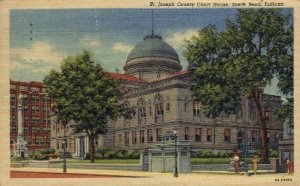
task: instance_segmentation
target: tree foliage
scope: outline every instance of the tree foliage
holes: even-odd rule
[[[261,103],[263,91],[264,87],[270,83],[275,75],[280,80],[279,87],[287,91],[293,86],[290,81],[281,81],[282,80],[292,79],[292,73],[293,63],[292,59],[293,47],[292,27],[290,17],[278,9],[242,9],[238,11],[236,21],[226,20],[225,31],[218,32],[213,25],[209,25],[200,31],[190,40],[186,42],[186,48],[185,55],[189,63],[189,68],[192,72],[192,77],[194,84],[191,89],[194,93],[195,100],[200,101],[204,106],[204,112],[209,116],[216,117],[223,111],[235,113],[242,97],[251,99],[255,104],[261,131],[261,152],[263,160],[268,160],[268,149],[266,141],[266,123]],[[287,70],[291,74],[286,74]]]
[[[57,71],[53,70],[45,77],[44,81],[47,93],[54,99],[55,105],[55,113],[58,120],[63,122],[65,125],[72,120],[73,125],[71,126],[75,133],[85,132],[89,138],[90,146],[89,153],[91,162],[94,162],[95,147],[94,142],[99,134],[105,134],[107,131],[107,124],[109,120],[115,120],[121,115],[129,117],[132,110],[119,102],[121,95],[117,81],[109,76],[102,68],[101,66],[94,61],[89,53],[86,51],[79,55],[69,57],[63,60],[61,67],[61,71]]]

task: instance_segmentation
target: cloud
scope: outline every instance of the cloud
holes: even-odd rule
[[[102,44],[99,37],[97,36],[84,36],[84,37],[80,39],[80,45],[82,46],[86,49],[90,49],[99,48],[101,45]]]
[[[167,43],[168,43],[175,48],[182,48],[185,42],[185,40],[187,40],[191,39],[192,36],[197,34],[198,32],[198,30],[194,29],[188,29],[186,30],[181,32],[177,32],[173,33],[166,37],[166,39]]]
[[[129,53],[133,47],[133,46],[122,43],[115,43],[112,47],[113,50],[117,52]]]
[[[57,68],[60,64],[63,59],[67,56],[67,54],[61,51],[59,51],[52,45],[46,42],[39,41],[35,41],[30,47],[26,48],[12,48],[10,51],[10,70],[16,72],[26,71],[35,72],[47,72],[52,68]]]

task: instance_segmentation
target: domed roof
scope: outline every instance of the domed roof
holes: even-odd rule
[[[162,40],[162,37],[158,35],[151,34],[144,37],[144,40],[136,45],[129,54],[127,58],[127,61],[129,61],[136,58],[153,57],[159,57],[170,58],[176,60],[179,64],[179,59],[177,54],[173,47],[168,44]]]

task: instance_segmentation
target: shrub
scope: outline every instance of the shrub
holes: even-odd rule
[[[279,153],[278,155],[278,151],[271,149],[269,149],[269,156],[273,158],[276,157],[278,157]]]
[[[191,151],[191,158],[197,158],[198,156],[197,152],[195,151]]]
[[[127,154],[127,159],[139,159],[140,157],[140,153],[137,151],[133,151]]]
[[[99,155],[99,159],[104,158],[105,153],[109,151],[112,151],[111,148],[103,146],[104,147],[100,147],[96,149],[96,153],[98,157]]]
[[[90,154],[88,153],[86,153],[86,155],[84,159],[87,160],[91,159],[90,158]]]
[[[115,151],[108,151],[104,154],[104,158],[109,159],[113,159],[117,156],[116,155]]]
[[[122,152],[118,152],[117,150],[116,154],[116,158],[119,159],[124,159],[124,154],[123,156]]]
[[[36,151],[33,157],[34,160],[48,160],[48,157],[46,153],[45,155],[45,152],[41,150],[37,151]]]
[[[202,157],[206,158],[213,157],[214,156],[212,151],[210,150],[204,150],[202,154]]]

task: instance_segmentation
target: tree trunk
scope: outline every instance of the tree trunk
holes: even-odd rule
[[[90,163],[94,163],[94,159],[95,155],[94,157],[95,152],[94,137],[94,135],[90,135],[89,138],[89,149],[90,159]]]
[[[256,110],[258,114],[260,127],[260,143],[261,143],[260,147],[261,153],[261,160],[262,162],[266,162],[269,160],[269,156],[267,140],[267,132],[265,119],[263,114],[261,105],[260,100],[260,92],[257,88],[252,94],[252,100],[253,98],[255,105],[256,103]]]

